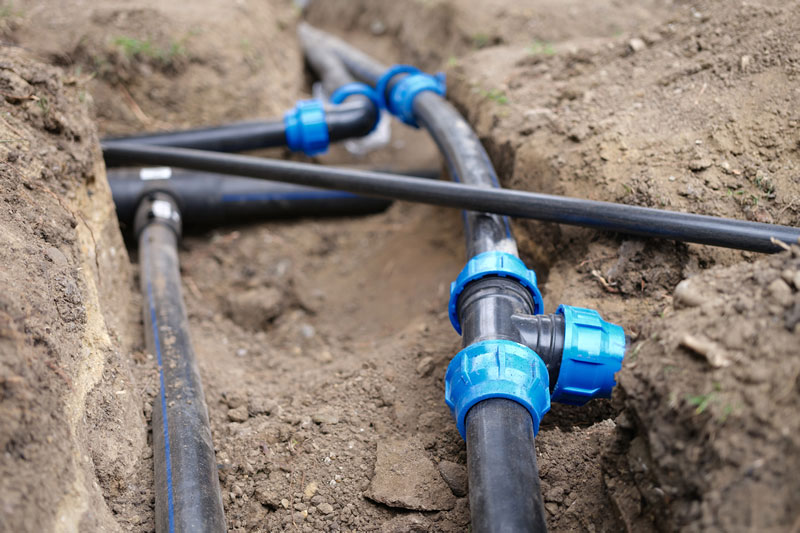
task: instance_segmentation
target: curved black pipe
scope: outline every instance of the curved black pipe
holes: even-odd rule
[[[364,195],[430,204],[546,221],[655,238],[660,238],[767,253],[782,251],[771,239],[792,243],[800,239],[800,228],[678,212],[522,191],[490,188],[369,171],[326,167],[318,165],[176,148],[169,148],[117,143],[103,146],[104,156],[129,164],[164,165],[264,179],[322,188],[343,190]]]
[[[543,502],[540,490],[532,418],[523,404],[503,399],[494,398],[479,402],[468,411],[466,421],[466,432],[472,530],[477,532],[546,531]],[[414,119],[430,133],[446,160],[453,180],[496,192],[500,185],[487,153],[469,125],[452,105],[433,92],[426,91],[418,94],[413,101]],[[517,281],[508,281],[509,287],[500,287],[489,277],[470,284],[483,288],[481,297],[472,298],[471,305],[465,306],[459,299],[458,310],[463,330],[463,347],[469,346],[484,339],[513,339],[518,333],[510,320],[512,313],[532,314],[533,306],[530,296]],[[517,247],[506,217],[479,211],[464,211],[464,218],[467,253],[469,257],[491,251],[499,251],[518,256]],[[386,68],[355,49],[307,26],[302,26],[298,31],[312,34],[338,55],[355,75],[374,86]]]
[[[205,229],[225,224],[245,223],[249,221],[277,218],[311,216],[351,216],[376,213],[384,210],[392,203],[388,200],[361,196],[350,193],[255,179],[163,167],[159,169],[131,169],[109,170],[108,178],[119,221],[124,228],[132,228],[137,207],[144,196],[155,191],[167,192],[175,198],[181,210],[184,227],[188,229]]]
[[[144,295],[144,317],[147,349],[157,357],[160,386],[153,410],[153,431],[156,507],[156,529],[159,533],[190,532],[225,532],[226,528],[217,469],[205,400],[188,329],[188,321],[182,298],[177,250],[180,222],[177,206],[168,194],[157,193],[147,197],[138,210],[141,289]]]

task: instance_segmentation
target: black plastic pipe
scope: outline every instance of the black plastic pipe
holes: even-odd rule
[[[525,532],[546,531],[543,503],[539,483],[532,418],[526,408],[518,402],[494,398],[479,402],[468,411],[466,421],[467,460],[470,483],[469,495],[473,532]],[[500,186],[495,171],[481,143],[469,125],[452,105],[433,92],[426,91],[417,95],[413,103],[414,118],[430,133],[447,161],[453,179],[482,189],[473,193],[479,197],[486,191],[498,191]],[[533,314],[533,303],[529,293],[516,281],[485,278],[469,284],[468,289],[474,289],[468,305],[463,304],[464,298],[459,298],[458,310],[463,330],[463,346],[467,347],[482,340],[493,339],[513,340],[519,334],[510,319],[513,313]],[[516,243],[511,233],[508,220],[504,216],[472,210],[464,213],[465,234],[468,257],[496,250],[518,256]],[[387,69],[353,48],[303,24],[299,30],[301,40],[314,38],[322,46],[338,55],[355,75],[373,86]]]
[[[130,136],[106,138],[103,142],[110,144],[117,142],[132,142],[155,146],[169,146],[190,148],[224,152],[239,152],[286,145],[285,129],[283,121],[278,119],[263,121],[250,121],[204,128],[190,129],[180,131],[158,132]]]
[[[467,432],[466,438],[469,480],[469,491],[471,515],[471,532],[486,532],[519,533],[546,530],[544,508],[541,502],[541,489],[535,450],[533,448],[534,438],[532,420],[529,412],[512,400],[498,398],[479,402],[468,411],[466,420]]]
[[[137,226],[139,233],[140,272],[147,348],[157,358],[160,386],[153,410],[152,420],[154,453],[156,531],[160,533],[225,532],[226,528],[217,469],[205,400],[189,333],[187,317],[182,298],[177,249],[180,232],[180,217],[177,205],[168,194],[155,193],[145,198],[137,212]]]
[[[221,152],[241,152],[273,147],[287,146],[283,120],[251,121],[211,127],[168,132],[159,132],[123,137],[105,138],[103,143],[107,145],[118,143],[134,143],[155,146],[166,146],[198,149]],[[354,95],[341,104],[326,108],[326,120],[330,141],[335,142],[366,135],[371,131],[375,123],[378,111],[372,101],[362,95]],[[117,166],[117,162],[108,158],[106,166]],[[343,84],[354,80],[346,75]],[[339,61],[332,57],[334,63]],[[333,79],[343,78],[339,76]]]
[[[132,228],[136,209],[143,197],[154,191],[165,191],[175,198],[181,210],[184,228],[205,229],[225,224],[243,223],[262,219],[308,216],[351,216],[376,213],[384,210],[391,204],[390,200],[361,196],[347,192],[315,188],[270,181],[162,167],[139,169],[117,169],[108,171],[108,178],[119,221],[124,228]]]
[[[800,239],[800,228],[678,212],[530,192],[491,188],[369,171],[326,167],[319,165],[183,149],[116,143],[111,145],[102,144],[104,156],[129,165],[163,165],[278,181],[328,189],[336,189],[364,195],[444,206],[585,227],[646,237],[660,238],[767,253],[779,252],[783,249],[772,242],[773,238],[786,243],[793,243]]]

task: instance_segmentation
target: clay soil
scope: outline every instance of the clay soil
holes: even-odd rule
[[[118,275],[100,288],[109,304],[99,310],[112,332],[102,379],[93,380],[70,413],[87,413],[81,424],[45,419],[75,375],[66,356],[79,349],[85,324],[81,257],[91,238],[64,259],[49,248],[69,248],[82,222],[37,183],[62,194],[98,179],[103,204],[109,206],[102,170],[88,170],[98,155],[94,129],[81,112],[70,127],[71,108],[87,107],[101,136],[277,116],[310,90],[294,30],[303,18],[362,47],[386,63],[405,62],[448,73],[448,95],[474,126],[506,187],[799,226],[800,222],[800,7],[796,2],[511,0],[320,1],[301,11],[290,2],[198,0],[189,7],[147,0],[92,2],[40,0],[2,7],[0,20],[4,44],[2,95],[16,129],[30,124],[30,139],[74,155],[72,174],[84,177],[62,186],[31,169],[30,187],[13,195],[13,201],[57,214],[50,227],[43,212],[27,221],[2,214],[0,229],[40,224],[24,257],[49,259],[40,295],[59,294],[48,318],[60,328],[53,336],[24,309],[30,272],[18,265],[5,273],[0,323],[5,365],[0,398],[4,435],[23,431],[41,447],[24,454],[16,441],[5,439],[2,496],[9,531],[67,530],[43,513],[51,500],[25,495],[57,493],[72,471],[49,477],[45,442],[80,451],[70,465],[96,488],[92,517],[73,530],[152,531],[154,527],[149,416],[158,384],[154,357],[146,353],[131,267],[114,227],[93,253]],[[447,318],[448,287],[466,260],[459,212],[397,202],[385,212],[368,217],[267,222],[186,235],[180,248],[185,297],[212,425],[228,526],[231,531],[467,531],[469,527],[465,448],[443,400],[445,368],[461,345]],[[594,308],[626,328],[632,339],[614,397],[579,408],[553,406],[536,441],[548,524],[551,531],[799,531],[800,521],[800,248],[772,256],[634,238],[521,220],[513,225],[523,259],[538,272],[548,313],[561,303]],[[403,168],[442,165],[426,134],[394,123],[390,145],[359,159],[338,146],[320,162]],[[22,66],[35,59],[67,88],[65,97]],[[44,109],[41,86],[60,107]],[[43,153],[43,167],[67,164]],[[20,157],[5,151],[5,170]],[[22,486],[19,472],[36,474]],[[61,126],[46,121],[65,115]]]

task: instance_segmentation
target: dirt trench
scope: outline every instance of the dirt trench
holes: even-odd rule
[[[277,115],[308,90],[293,27],[302,16],[362,47],[386,62],[408,62],[448,72],[448,94],[476,128],[505,186],[800,226],[798,47],[795,43],[800,15],[791,1],[736,5],[718,1],[595,2],[413,1],[413,10],[398,2],[335,0],[314,3],[303,13],[288,2],[196,2],[192,10],[151,1],[102,1],[87,8],[44,0],[8,10],[0,27],[5,39],[62,68],[75,106],[92,103],[101,136]],[[448,285],[465,262],[460,215],[454,211],[399,203],[382,214],[355,219],[276,221],[188,236],[180,248],[184,291],[210,415],[230,531],[465,531],[469,526],[464,447],[443,401],[443,371],[461,345],[447,320]],[[538,270],[548,313],[560,303],[592,307],[627,329],[633,338],[614,399],[578,409],[555,406],[536,440],[549,528],[553,531],[780,531],[798,527],[798,435],[800,308],[797,249],[775,257],[619,236],[532,222],[517,222],[514,229],[525,261]],[[128,303],[104,307],[102,317],[121,332],[108,366],[129,382],[129,397],[96,383],[74,409],[90,414],[74,439],[59,441],[60,453],[77,455],[87,489],[75,499],[102,510],[72,513],[81,530],[152,531],[152,453],[145,439],[157,384],[153,355],[145,354],[134,288],[115,227],[108,243],[98,239],[99,258],[118,252],[114,294]],[[442,165],[426,134],[394,126],[390,146],[357,160],[338,147],[320,160],[328,163]],[[13,501],[13,531],[60,529],[47,513],[31,522],[56,496],[25,502],[24,493],[59,494],[67,478],[39,478]],[[36,360],[38,377],[50,367],[28,322],[18,328],[30,346],[15,361]],[[43,458],[23,454],[2,466],[10,488],[20,464],[41,475],[49,469]],[[128,443],[122,464],[102,452],[99,442]],[[37,100],[6,100],[6,105],[24,106],[33,125],[41,97]],[[52,343],[66,355],[77,341],[66,335]],[[61,145],[43,121],[41,143]],[[6,294],[7,307],[27,300],[20,290]],[[93,257],[84,243],[71,262]],[[29,273],[21,267],[6,283],[19,283]],[[6,393],[0,407],[23,408]],[[86,295],[80,271],[68,275]],[[48,433],[28,423],[34,441]],[[30,205],[46,205],[47,194],[34,197]],[[91,197],[109,208],[107,192]],[[85,144],[65,147],[86,154]]]

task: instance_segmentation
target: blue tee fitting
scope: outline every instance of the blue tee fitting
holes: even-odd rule
[[[572,405],[583,405],[593,398],[609,398],[616,383],[613,375],[620,370],[626,347],[626,340],[623,328],[603,320],[597,311],[583,308],[561,305],[555,313],[564,315],[565,331],[564,345],[558,379],[551,396],[552,401]]]
[[[414,118],[413,101],[420,92],[431,91],[444,97],[446,92],[445,78],[443,72],[433,75],[422,72],[415,67],[408,65],[395,65],[386,71],[376,84],[376,90],[378,97],[382,99],[385,108],[400,120],[406,124],[416,128],[420,127]],[[403,73],[408,74],[391,88],[387,97],[387,88],[392,78]]]
[[[486,340],[471,345],[461,350],[450,362],[445,377],[445,399],[456,421],[461,436],[466,440],[466,417],[470,408],[478,402],[492,398],[504,398],[518,402],[528,410],[532,418],[534,435],[538,433],[540,421],[550,407],[549,380],[547,369],[542,359],[528,347],[508,340]]]
[[[296,104],[295,108],[286,112],[284,116],[285,134],[288,147],[293,151],[303,151],[308,157],[327,151],[329,144],[329,134],[324,109],[321,101],[313,99],[300,101]]]
[[[489,251],[477,255],[471,258],[459,274],[456,280],[451,283],[449,305],[448,309],[450,320],[457,333],[461,336],[462,332],[457,305],[459,296],[467,285],[473,281],[489,276],[496,276],[514,279],[526,288],[531,294],[534,306],[533,314],[541,314],[544,308],[542,296],[537,286],[535,271],[527,269],[523,261],[514,255],[505,252],[495,251]]]
[[[382,102],[374,88],[364,83],[356,82],[352,82],[344,85],[338,88],[330,97],[331,104],[340,104],[352,95],[362,95],[368,98],[373,104],[375,108],[376,117],[371,129],[370,133],[375,129],[380,121],[381,115]]]

